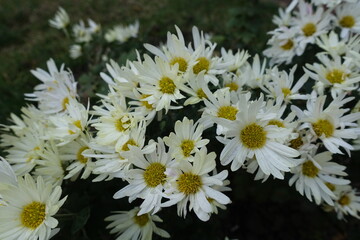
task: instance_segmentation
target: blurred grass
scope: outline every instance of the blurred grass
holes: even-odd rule
[[[38,67],[46,69],[46,60],[53,58],[58,65],[65,63],[74,73],[75,79],[79,80],[82,96],[91,96],[93,91],[102,90],[99,86],[102,81],[99,76],[99,72],[104,71],[103,66],[90,67],[81,61],[69,59],[68,48],[71,43],[62,33],[48,25],[48,19],[52,18],[59,5],[67,10],[73,23],[90,18],[101,24],[104,29],[117,24],[127,24],[139,19],[140,23],[139,37],[129,49],[119,53],[119,61],[124,62],[127,57],[131,56],[132,46],[141,46],[145,42],[157,45],[165,41],[167,31],[175,32],[174,23],[181,28],[187,40],[191,38],[191,26],[196,25],[200,29],[213,34],[213,39],[221,46],[232,49],[243,48],[253,53],[260,52],[264,47],[267,39],[266,32],[272,29],[271,19],[277,10],[277,1],[241,0],[198,0],[194,1],[178,0],[158,0],[154,1],[136,0],[123,0],[119,1],[107,0],[98,1],[94,0],[55,0],[0,0],[0,124],[5,122],[11,112],[19,113],[21,106],[25,106],[24,93],[32,92],[34,86],[40,82],[29,71]],[[161,227],[169,231],[173,239],[220,239],[224,236],[241,239],[274,239],[278,240],[303,239],[311,240],[322,239],[338,240],[349,239],[360,239],[360,221],[350,218],[348,222],[337,221],[335,215],[325,213],[317,206],[298,194],[293,188],[289,188],[286,181],[268,181],[264,184],[253,181],[253,176],[240,170],[230,176],[234,190],[229,194],[233,202],[226,211],[222,211],[205,224],[200,221],[190,212],[185,220],[177,217],[175,208],[165,209],[160,214],[164,221]],[[71,194],[65,206],[85,219],[89,217],[86,227],[78,229],[69,222],[60,222],[62,230],[55,239],[113,239],[105,229],[104,217],[108,216],[111,210],[131,209],[125,198],[121,201],[112,199],[113,194],[122,186],[121,181],[112,181],[100,184],[85,180],[66,186],[66,194]],[[359,163],[352,161],[350,168],[350,178],[356,183],[360,183],[356,168],[360,169]],[[69,234],[76,230],[80,230],[71,236]],[[349,159],[344,158],[344,162],[349,163]],[[85,208],[91,206],[90,212]]]

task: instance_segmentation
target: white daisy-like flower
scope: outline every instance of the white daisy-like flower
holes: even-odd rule
[[[176,159],[177,161],[184,160],[192,161],[193,155],[194,153],[198,152],[200,148],[204,147],[210,141],[207,139],[202,139],[203,127],[198,121],[194,125],[194,121],[184,117],[182,121],[176,121],[174,128],[175,133],[171,132],[169,136],[164,138],[165,143],[170,149],[172,157]]]
[[[223,88],[229,88],[231,94],[235,94],[235,95],[244,93],[245,79],[241,77],[241,74],[239,74],[239,76],[233,73],[225,73],[221,75],[223,82]],[[238,71],[241,72],[241,70]]]
[[[9,189],[7,188],[11,185],[16,186],[17,184],[17,177],[14,171],[8,162],[4,158],[0,156],[0,193],[2,190]],[[0,199],[1,201],[1,193],[0,195]],[[0,206],[1,206],[1,202],[0,201]]]
[[[66,11],[61,7],[59,7],[59,8],[54,17],[54,18],[49,20],[49,23],[51,27],[58,29],[65,29],[68,25],[70,23],[70,19]]]
[[[186,217],[188,202],[189,204],[189,210],[193,210],[200,220],[204,221],[208,221],[213,210],[213,207],[210,202],[214,200],[223,205],[229,204],[231,201],[227,196],[220,192],[218,186],[222,186],[228,174],[227,169],[221,172],[212,176],[211,177],[208,173],[214,170],[216,166],[215,157],[216,159],[216,154],[212,152],[208,154],[206,148],[203,148],[195,154],[193,164],[184,161],[176,167],[170,168],[166,171],[166,173],[169,179],[169,186],[167,187],[165,195],[169,200],[160,205],[163,207],[169,207],[177,203],[178,215]]]
[[[58,75],[65,74],[66,72],[64,69],[64,64],[61,65],[59,70],[57,67],[54,60],[53,59],[49,59],[47,62],[47,64],[48,72],[40,68],[34,69],[36,70],[31,70],[31,73],[37,78],[41,81],[43,82],[43,83],[36,86],[35,89],[39,90],[43,90],[48,88],[47,83],[52,83],[57,81],[57,79]]]
[[[78,24],[74,24],[72,29],[74,38],[76,42],[81,43],[87,43],[91,41],[92,39],[92,34],[85,25],[84,21],[82,20],[80,20]]]
[[[244,81],[246,85],[252,89],[257,88],[263,85],[266,78],[265,73],[266,63],[266,59],[263,60],[262,65],[260,59],[260,58],[258,54],[256,54],[253,58],[253,60],[252,65],[248,64],[243,70],[241,75],[240,76]]]
[[[93,153],[89,146],[91,139],[90,134],[82,134],[81,136],[65,145],[60,148],[59,149],[60,158],[64,161],[70,161],[69,165],[66,168],[67,173],[63,179],[68,179],[75,180],[80,176],[81,179],[85,179],[88,178],[92,171],[95,167],[95,163],[92,159],[85,156],[85,153],[89,154]],[[83,169],[81,176],[79,175]]]
[[[346,185],[342,186],[335,186],[334,194],[337,196],[336,200],[334,203],[334,209],[337,214],[338,219],[344,219],[346,215],[350,215],[359,219],[360,219],[360,196],[358,191],[350,186],[351,185]]]
[[[135,116],[134,113],[129,111],[126,104],[125,98],[120,96],[116,97],[114,96],[110,96],[107,98],[102,100],[102,106],[94,106],[93,114],[101,117],[93,120],[92,126],[96,128],[97,130],[95,139],[98,144],[103,145],[110,145],[114,146],[115,150],[117,151],[130,139],[129,136],[131,130],[137,127],[139,122],[142,117],[140,116]]]
[[[76,59],[80,57],[81,55],[82,57],[82,46],[78,44],[74,44],[70,46],[69,50],[69,54],[72,59]]]
[[[181,89],[185,92],[191,96],[184,102],[184,106],[195,104],[196,104],[208,98],[207,94],[204,92],[211,93],[211,92],[207,83],[205,82],[204,77],[204,72],[202,72],[196,75],[192,74],[194,73],[189,73],[189,78],[188,83],[189,87],[185,86]]]
[[[70,99],[66,106],[66,112],[59,114],[59,113],[49,117],[49,121],[53,126],[48,129],[46,139],[55,139],[61,142],[57,145],[64,145],[70,142],[79,137],[79,135],[83,133],[87,127],[89,118],[88,114],[89,108],[89,103],[87,108],[82,104],[75,99]]]
[[[331,94],[333,98],[337,95],[343,92],[353,91],[358,88],[358,84],[360,81],[360,77],[356,70],[356,66],[354,65],[352,60],[349,58],[342,59],[342,57],[335,55],[330,59],[328,55],[324,54],[320,54],[317,56],[321,63],[322,64],[316,63],[312,64],[306,64],[305,72],[313,79],[318,82],[315,85],[315,87],[320,94],[323,94],[324,88],[329,87],[331,88]],[[319,82],[323,83],[317,86],[316,85]]]
[[[238,49],[236,53],[234,54],[232,50],[225,51],[227,50],[225,48],[221,48],[221,54],[222,58],[225,63],[229,64],[228,68],[227,66],[227,71],[235,73],[237,73],[237,71],[247,60],[250,56],[247,51]]]
[[[231,170],[234,171],[240,168],[248,158],[256,158],[260,168],[266,175],[270,174],[277,178],[282,179],[284,178],[282,171],[289,172],[291,167],[295,167],[298,163],[294,158],[299,156],[299,152],[296,150],[278,142],[280,138],[288,139],[289,133],[286,128],[279,127],[276,125],[268,125],[269,121],[277,115],[271,112],[262,114],[264,103],[262,95],[258,100],[250,102],[244,97],[241,102],[241,111],[239,111],[234,121],[229,121],[225,119],[217,119],[227,130],[224,138],[218,137],[218,140],[226,145],[221,153],[220,158],[222,165],[227,165],[231,163]]]
[[[116,42],[122,43],[126,42],[130,37],[136,38],[139,30],[139,21],[135,21],[134,23],[127,26],[118,25],[114,27],[114,28],[107,31],[104,36],[106,40],[106,41],[111,42],[118,41]]]
[[[161,138],[158,138],[158,142],[156,144],[156,150],[149,154],[144,155],[140,148],[129,146],[131,150],[122,154],[133,164],[134,168],[127,171],[124,178],[130,183],[128,185],[114,194],[114,198],[117,199],[127,196],[130,202],[138,198],[145,199],[140,206],[139,216],[145,213],[153,212],[153,214],[160,210],[161,200],[163,196],[164,186],[166,182],[165,170],[173,165],[171,154],[165,151],[165,146]]]
[[[58,221],[53,217],[58,211],[65,201],[66,197],[60,200],[62,189],[58,186],[53,188],[51,184],[45,183],[42,177],[38,177],[35,181],[28,173],[24,178],[18,178],[18,184],[10,187],[10,188],[1,192],[2,200],[7,204],[3,205],[0,205],[0,238],[10,240],[24,239],[33,240],[45,240],[49,239],[53,229],[58,225]]]
[[[335,31],[331,31],[331,32],[327,34],[323,34],[317,37],[316,42],[317,45],[321,48],[327,52],[332,55],[341,55],[345,53],[346,51],[346,45],[345,41],[341,40],[340,40],[338,35]]]
[[[164,222],[161,218],[156,215],[144,214],[138,216],[139,209],[140,208],[136,207],[129,211],[113,211],[114,214],[109,216],[105,218],[105,221],[112,222],[105,228],[110,229],[110,234],[118,234],[116,240],[130,239],[133,240],[152,240],[152,235],[154,233],[164,238],[170,238],[170,235],[164,230],[157,227],[154,222]]]
[[[140,92],[148,97],[142,99],[155,106],[156,111],[159,111],[163,109],[167,112],[171,106],[171,102],[175,102],[180,99],[185,97],[179,92],[183,85],[182,79],[180,75],[178,75],[178,64],[172,66],[160,58],[155,56],[155,60],[152,59],[147,55],[144,56],[145,60],[141,64],[137,63],[138,62],[134,63],[137,69],[139,70],[140,86],[138,89]]]
[[[342,38],[348,38],[351,32],[352,33],[360,33],[360,6],[359,2],[355,2],[357,3],[347,3],[340,5],[335,8],[335,15],[337,19],[337,25],[341,28],[341,32],[340,34]]]
[[[281,71],[279,72],[277,66],[271,69],[269,74],[271,80],[265,83],[263,90],[268,93],[268,97],[275,98],[282,97],[286,103],[290,102],[292,100],[297,100],[299,99],[304,100],[309,99],[307,95],[300,94],[299,91],[301,89],[308,79],[308,75],[304,74],[299,80],[298,78],[296,82],[293,86],[294,80],[294,74],[296,70],[297,66],[291,68],[289,74],[285,71]]]
[[[289,185],[291,186],[295,183],[296,190],[302,195],[305,195],[311,202],[314,198],[316,204],[319,205],[323,202],[325,202],[330,205],[334,205],[334,199],[336,198],[334,194],[329,187],[329,184],[340,185],[345,185],[350,183],[350,181],[340,177],[347,176],[347,175],[344,171],[346,167],[331,161],[332,159],[332,153],[327,151],[315,154],[316,148],[315,151],[302,155],[301,162],[298,166],[292,169],[293,176],[289,180]]]
[[[307,110],[303,111],[293,105],[292,108],[296,112],[300,122],[302,122],[301,129],[309,129],[312,136],[316,139],[320,139],[328,150],[333,153],[343,154],[338,147],[342,147],[349,155],[351,150],[355,149],[351,145],[343,139],[356,139],[360,133],[360,129],[354,121],[357,121],[360,117],[360,113],[345,114],[350,109],[342,109],[343,105],[352,100],[353,97],[345,98],[345,94],[341,94],[336,98],[324,109],[326,97],[325,95],[321,96],[317,96],[316,94],[311,94],[314,96],[307,101]]]

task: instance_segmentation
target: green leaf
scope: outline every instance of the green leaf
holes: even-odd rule
[[[85,207],[80,211],[77,213],[76,213],[71,229],[71,233],[74,234],[79,231],[79,230],[83,228],[83,227],[87,222],[90,216],[90,207]]]

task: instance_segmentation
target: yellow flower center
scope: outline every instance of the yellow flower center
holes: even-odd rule
[[[31,229],[35,229],[41,225],[44,221],[46,216],[45,209],[46,211],[46,205],[40,202],[35,201],[23,207],[23,209],[21,213],[21,222],[23,226]]]
[[[173,80],[168,77],[162,77],[160,81],[159,82],[160,91],[165,94],[174,94],[176,87],[176,86]]]
[[[231,83],[227,83],[225,86],[225,87],[229,87],[230,91],[237,91],[239,87],[237,83],[233,82],[229,82]]]
[[[83,147],[82,147],[78,150],[77,155],[77,160],[82,163],[84,164],[87,163],[88,159],[89,158],[87,158],[82,155],[83,151],[85,151],[85,150],[90,148],[86,146],[85,146]]]
[[[263,127],[255,123],[251,123],[241,130],[240,134],[240,138],[245,147],[249,148],[250,149],[256,149],[260,148],[264,146],[266,142],[266,132]]]
[[[312,23],[308,23],[304,25],[302,29],[303,32],[306,37],[312,36],[316,31],[316,25]]]
[[[188,195],[197,193],[199,189],[202,185],[202,182],[200,177],[201,176],[190,173],[184,173],[180,175],[177,181],[178,189],[179,191],[184,193],[184,194]]]
[[[343,70],[335,69],[333,70],[328,72],[325,77],[329,82],[333,84],[338,83],[343,83],[345,81],[346,75]]]
[[[285,125],[283,124],[284,123],[278,120],[270,120],[268,124],[269,125],[275,125],[279,127],[285,128]]]
[[[134,222],[141,227],[145,226],[149,221],[149,218],[148,214],[143,214],[139,216],[135,215],[133,218]]]
[[[161,184],[165,183],[165,179],[166,177],[165,173],[164,173],[166,169],[165,166],[160,163],[156,162],[152,163],[151,163],[144,172],[143,176],[146,184],[150,187],[154,188],[160,184]]]
[[[349,205],[351,201],[348,195],[343,195],[343,197],[342,195],[338,201],[339,204],[343,206],[348,205]]]
[[[302,138],[300,136],[295,139],[290,140],[290,147],[295,149],[299,149],[303,144]]]
[[[332,136],[334,131],[334,127],[332,123],[329,121],[325,119],[321,119],[316,122],[317,123],[312,123],[312,126],[314,131],[319,137],[323,135],[323,133],[326,137],[330,137]]]
[[[303,163],[302,167],[302,171],[303,175],[307,176],[308,177],[312,178],[316,177],[319,171],[319,169],[314,165],[312,161],[307,161]]]
[[[332,191],[334,191],[336,188],[334,184],[327,182],[324,184]]]
[[[205,93],[202,89],[198,89],[197,92],[197,96],[201,99],[207,99],[207,95]]]
[[[236,115],[238,111],[239,110],[232,106],[222,106],[218,109],[217,116],[223,118],[230,120],[234,120],[236,119]]]
[[[294,42],[290,39],[288,39],[286,43],[280,46],[282,49],[287,51],[292,49],[294,45]]]
[[[73,126],[74,124],[77,128],[82,129],[81,121],[79,120],[77,120],[73,122]]]
[[[131,120],[124,116],[122,117],[115,122],[115,126],[116,128],[119,132],[123,132],[127,130],[130,126]]]
[[[147,108],[147,109],[152,110],[154,109],[153,105],[148,103],[148,101],[142,100],[141,102],[141,104]],[[141,97],[141,99],[142,99],[149,97],[150,95],[143,94]]]
[[[62,102],[62,109],[65,110],[67,109],[67,105],[69,102],[69,98],[67,97],[65,97]]]
[[[201,57],[196,60],[198,61],[193,67],[193,72],[196,74],[200,73],[201,71],[205,70],[205,73],[207,73],[209,69],[210,63],[208,59],[204,57]]]
[[[170,61],[170,65],[172,65],[172,66],[176,64],[177,63],[179,67],[179,71],[184,72],[187,70],[188,64],[186,60],[184,58],[180,57],[175,57]]]
[[[189,157],[191,153],[192,150],[194,149],[195,145],[193,140],[183,140],[181,144],[181,147],[183,154],[185,157]]]
[[[134,139],[130,139],[123,145],[121,150],[124,151],[129,151],[129,145],[136,146],[137,146],[137,144]]]
[[[348,16],[350,15],[342,17],[340,21],[339,22],[340,25],[345,28],[352,28],[355,24],[355,18],[352,16]]]
[[[282,92],[284,95],[284,97],[286,97],[291,94],[291,89],[287,88],[282,88]]]

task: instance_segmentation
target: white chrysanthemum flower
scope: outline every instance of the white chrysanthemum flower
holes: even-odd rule
[[[66,111],[63,113],[54,115],[49,117],[49,120],[52,125],[47,132],[46,139],[54,139],[59,140],[60,143],[57,145],[64,145],[72,141],[77,138],[81,134],[84,132],[88,125],[88,111],[89,105],[86,109],[83,104],[79,103],[76,99],[70,99],[66,106]]]
[[[125,178],[130,184],[113,194],[115,199],[122,198],[126,196],[129,197],[129,203],[138,198],[145,199],[140,206],[140,210],[137,215],[151,212],[153,214],[159,211],[162,197],[163,197],[164,186],[166,182],[165,170],[173,165],[172,159],[170,153],[166,152],[164,142],[158,137],[158,143],[156,143],[156,149],[151,153],[144,155],[139,147],[128,146],[131,150],[122,154],[133,164],[134,168],[127,171]]]
[[[193,157],[193,154],[197,152],[208,143],[209,143],[209,139],[202,139],[203,127],[198,121],[194,124],[193,120],[189,120],[188,118],[184,117],[182,121],[176,121],[174,128],[175,133],[171,132],[169,136],[164,138],[165,143],[169,148],[172,156],[176,161],[185,160],[192,161]]]
[[[92,34],[97,33],[101,30],[101,25],[97,23],[91,19],[87,19],[88,23],[88,31],[92,33]]]
[[[344,2],[351,2],[353,3],[357,1],[358,0],[311,0],[311,2],[317,6],[321,5],[325,5],[329,8],[333,8],[339,5]]]
[[[7,188],[11,185],[16,186],[17,184],[17,176],[16,176],[14,171],[10,165],[4,158],[0,156],[0,193],[2,190],[9,189]],[[0,202],[1,200],[1,193],[0,195]],[[0,203],[0,207],[2,205],[1,201]]]
[[[141,64],[137,62],[134,63],[140,74],[140,86],[138,89],[140,92],[148,97],[142,99],[155,106],[156,111],[159,111],[163,109],[167,112],[171,106],[171,102],[175,102],[180,99],[185,97],[180,93],[180,90],[183,86],[183,82],[181,76],[182,75],[178,75],[178,64],[172,66],[160,58],[155,56],[155,61],[147,55],[144,56],[145,60]]]
[[[204,221],[208,221],[212,212],[213,214],[213,205],[209,202],[214,200],[223,205],[229,204],[231,201],[227,196],[220,192],[218,186],[222,186],[228,174],[227,169],[215,175],[211,176],[208,173],[214,170],[216,166],[215,157],[216,159],[216,154],[212,152],[208,154],[206,148],[202,148],[199,152],[196,153],[193,160],[193,164],[184,161],[177,167],[167,169],[166,173],[169,180],[169,185],[166,190],[166,197],[170,199],[161,205],[163,207],[171,206],[177,203],[178,215],[186,217],[188,203],[190,202],[189,206],[189,210],[193,209],[198,218]]]
[[[230,50],[226,51],[225,48],[221,48],[221,54],[222,58],[225,63],[229,64],[228,68],[227,66],[227,71],[235,73],[237,73],[237,71],[247,60],[250,56],[245,50],[240,51],[240,49],[239,48],[235,54],[234,54],[232,50]]]
[[[339,56],[335,54],[331,60],[326,54],[319,54],[318,58],[322,64],[316,63],[312,64],[306,64],[307,69],[305,68],[306,73],[313,79],[318,82],[319,80],[322,84],[317,86],[316,82],[315,87],[320,94],[323,94],[324,88],[329,87],[331,88],[331,94],[333,98],[337,95],[343,92],[353,91],[358,88],[358,84],[360,81],[360,77],[356,70],[356,66],[354,66],[353,62],[349,57],[344,60]]]
[[[292,107],[296,112],[300,122],[303,122],[300,128],[303,129],[309,129],[312,136],[316,139],[320,139],[324,145],[330,152],[342,154],[342,153],[339,149],[341,146],[349,155],[351,150],[355,149],[350,144],[344,141],[344,139],[356,139],[360,133],[360,129],[354,121],[358,120],[360,117],[360,113],[354,113],[343,115],[350,109],[342,109],[343,105],[352,100],[352,97],[346,98],[344,93],[335,98],[324,110],[326,96],[318,96],[313,94],[313,98],[309,99],[307,103],[307,110],[303,111],[293,105]]]
[[[235,95],[244,93],[245,92],[243,88],[245,85],[245,79],[241,77],[241,73],[240,72],[239,76],[233,73],[226,73],[222,74],[223,86],[223,88],[229,88],[231,94],[235,94]]]
[[[272,35],[266,44],[270,46],[262,52],[266,57],[270,58],[270,65],[285,63],[289,65],[295,55],[301,55],[298,49],[298,42],[296,38],[297,32],[295,28],[280,27],[268,33]]]
[[[207,83],[205,82],[204,77],[204,72],[202,72],[196,75],[192,74],[194,73],[189,73],[189,78],[188,83],[189,87],[185,86],[182,90],[191,96],[184,102],[184,106],[195,104],[196,104],[208,98],[206,93],[204,92],[211,93],[211,92]]]
[[[67,179],[76,180],[80,175],[81,180],[88,178],[92,171],[95,167],[95,163],[93,162],[91,158],[85,156],[85,153],[90,154],[94,152],[90,149],[89,144],[91,139],[88,134],[82,134],[81,136],[65,145],[59,149],[60,158],[64,161],[71,161],[69,165],[66,168],[67,173],[63,179]],[[83,169],[83,174],[82,172],[81,177],[80,174]]]
[[[44,70],[40,68],[34,69],[36,70],[31,70],[31,73],[37,78],[44,83],[42,84],[40,84],[35,87],[36,90],[44,90],[48,88],[47,83],[53,83],[57,81],[57,77],[62,74],[65,74],[66,72],[64,69],[64,64],[61,65],[59,70],[57,67],[54,60],[53,59],[49,59],[47,62],[47,67],[49,72],[47,72]]]
[[[125,98],[119,97],[109,96],[108,98],[102,101],[103,107],[95,106],[94,107],[93,115],[99,115],[100,117],[94,120],[92,126],[97,129],[96,137],[95,139],[98,144],[103,145],[113,145],[117,152],[130,138],[129,137],[131,130],[137,127],[140,120],[141,116],[136,116],[127,108]]]
[[[164,230],[157,227],[154,222],[164,222],[161,218],[156,215],[145,214],[138,216],[139,209],[140,208],[136,207],[129,211],[113,211],[114,215],[105,218],[105,221],[111,222],[107,227],[107,229],[111,229],[110,233],[118,235],[116,239],[117,240],[131,239],[132,240],[152,240],[152,235],[154,233],[164,238],[170,238],[170,235]]]
[[[345,53],[346,51],[346,45],[344,41],[340,40],[338,34],[334,32],[336,31],[332,31],[328,34],[323,34],[319,36],[318,37],[316,40],[316,44],[327,52],[332,55],[341,55]]]
[[[329,12],[324,12],[324,9],[321,7],[317,7],[315,13],[312,4],[307,3],[303,0],[300,0],[298,5],[299,11],[295,13],[297,15],[293,20],[292,24],[299,34],[297,37],[298,45],[298,51],[301,56],[305,49],[307,44],[311,43],[315,43],[316,37],[327,32],[330,27],[330,23],[331,19]]]
[[[260,59],[260,58],[258,54],[257,54],[253,57],[253,61],[252,65],[248,64],[242,71],[240,77],[245,80],[244,81],[247,86],[253,89],[263,85],[265,80],[266,80],[265,72],[266,64],[266,59],[263,60],[262,65]]]
[[[330,152],[326,151],[315,155],[316,148],[315,151],[303,155],[301,159],[301,163],[296,167],[292,169],[293,176],[289,179],[289,185],[291,186],[295,183],[296,190],[302,195],[305,195],[311,202],[314,198],[316,204],[320,205],[323,201],[330,205],[334,205],[335,196],[329,187],[329,184],[340,185],[345,185],[351,182],[340,177],[348,175],[344,171],[346,167],[331,161],[332,159],[332,155]]]
[[[342,38],[348,38],[351,32],[352,33],[360,33],[360,6],[359,2],[355,2],[357,3],[347,3],[340,5],[335,8],[335,15],[337,19],[337,25],[342,29],[340,34]]]
[[[355,189],[354,189],[349,185],[345,185],[343,186],[335,186],[334,193],[337,197],[335,202],[334,203],[334,209],[337,214],[338,219],[344,219],[346,215],[350,215],[359,219],[360,219],[360,197],[359,192]]]
[[[69,53],[71,58],[74,59],[76,59],[80,57],[81,55],[82,57],[82,46],[78,44],[73,44],[75,45],[71,45],[69,49]]]
[[[54,18],[49,20],[49,23],[51,27],[58,29],[65,29],[70,22],[70,19],[66,11],[61,7],[59,7],[59,8],[54,17]]]
[[[288,139],[289,135],[289,131],[285,128],[279,127],[276,125],[268,125],[269,121],[277,115],[271,112],[262,114],[264,103],[262,95],[258,100],[251,102],[244,97],[241,102],[241,111],[239,111],[234,121],[229,121],[225,119],[217,119],[217,121],[227,129],[224,138],[218,137],[218,140],[222,142],[225,146],[221,153],[220,158],[222,165],[227,165],[231,162],[231,170],[234,171],[240,168],[248,158],[256,158],[260,168],[266,175],[270,174],[277,178],[282,179],[284,178],[282,171],[289,172],[291,167],[295,167],[298,163],[294,158],[300,155],[298,151],[279,142],[279,138]]]
[[[277,66],[271,69],[269,74],[271,80],[265,83],[263,90],[268,93],[268,97],[274,98],[275,99],[280,97],[283,98],[286,103],[290,102],[292,100],[297,100],[299,99],[304,100],[308,99],[308,96],[300,94],[299,91],[301,89],[308,79],[308,75],[304,74],[301,78],[296,81],[295,85],[293,85],[294,81],[294,74],[296,70],[297,66],[296,65],[292,68],[291,68],[289,74],[285,71],[281,71],[279,72]]]
[[[74,38],[75,38],[75,41],[79,43],[87,43],[91,41],[92,39],[92,31],[91,33],[87,27],[86,27],[84,22],[82,21],[84,20],[80,20],[78,24],[74,24],[72,29]]]
[[[36,165],[34,173],[35,176],[42,176],[42,177],[46,183],[50,183],[54,186],[61,186],[63,180],[65,175],[64,169],[66,166],[61,158],[58,148],[54,142],[50,140],[45,146],[42,152],[38,152],[40,158],[36,160]]]
[[[127,26],[118,25],[111,29],[106,32],[104,38],[105,36],[106,41],[111,42],[117,41],[121,43],[123,43],[127,41],[130,37],[136,38],[139,30],[139,21],[134,21],[136,22]]]
[[[58,225],[58,221],[53,217],[58,211],[65,201],[66,197],[60,200],[61,194],[61,188],[57,186],[53,188],[51,184],[45,183],[42,177],[38,177],[35,181],[28,173],[24,178],[18,178],[18,185],[14,186],[6,190],[1,192],[3,199],[6,204],[0,206],[0,238],[10,240],[26,239],[29,240],[45,240],[49,239],[53,229]]]

